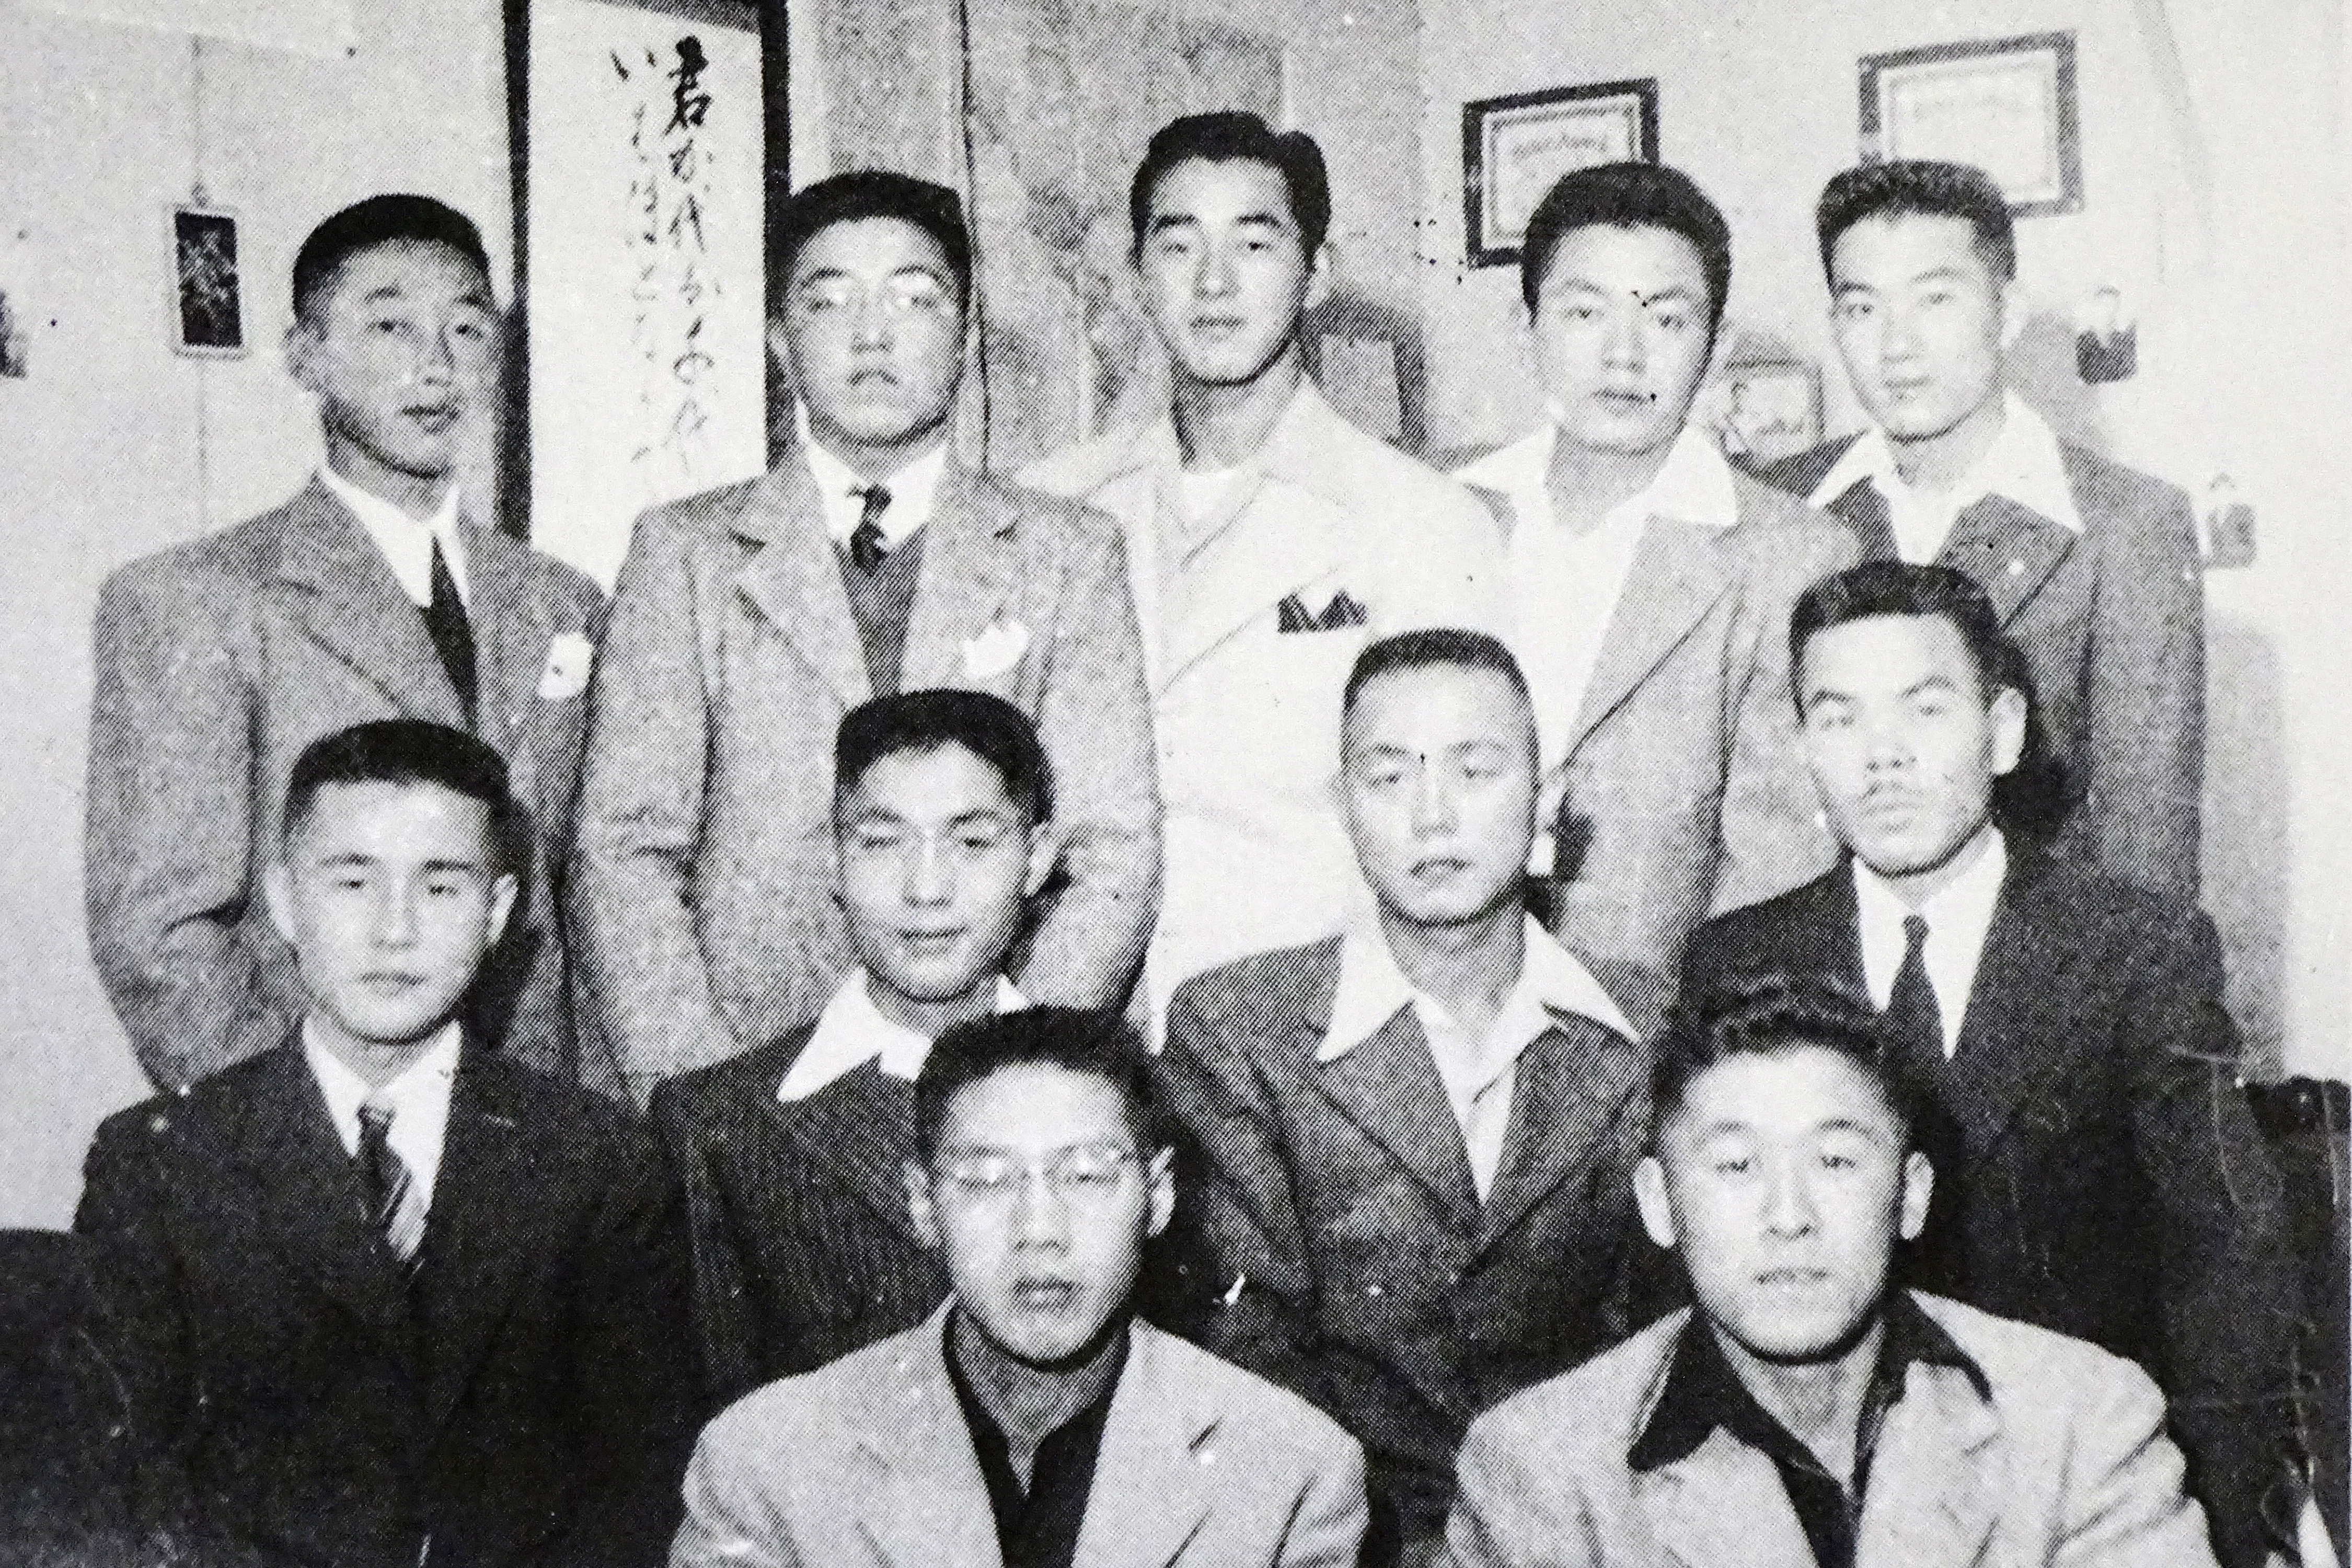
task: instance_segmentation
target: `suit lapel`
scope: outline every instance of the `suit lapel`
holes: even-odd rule
[[[1937,558],[1939,563],[1964,570],[1982,586],[2004,626],[2011,622],[2074,547],[2073,531],[1996,493],[1972,503],[1959,513]]]
[[[1814,1568],[1815,1558],[1778,1473],[1769,1458],[1717,1428],[1690,1455],[1634,1479],[1636,1494],[1655,1537],[1677,1568]]]
[[[908,628],[901,689],[949,684],[964,679],[963,645],[986,628],[1019,584],[1019,563],[1013,539],[1017,515],[1013,508],[959,465],[950,464],[942,476],[931,518],[924,526],[927,535]]]
[[[253,1178],[264,1234],[299,1271],[315,1281],[321,1290],[388,1339],[404,1339],[406,1314],[404,1281],[367,1219],[366,1202],[353,1161],[342,1146],[298,1040],[269,1054],[234,1136],[235,1154]]]
[[[1622,594],[1614,607],[1580,706],[1570,753],[1638,689],[1648,676],[1691,632],[1713,603],[1727,590],[1731,582],[1719,555],[1719,529],[1671,519],[1654,517],[1645,526]]]
[[[532,1131],[504,1076],[479,1059],[478,1046],[469,1038],[455,1081],[441,1163],[426,1226],[423,1268],[430,1278],[430,1414],[436,1422],[447,1416],[480,1360],[524,1273],[543,1264],[549,1246],[543,1233],[557,1205],[545,1200],[546,1173],[531,1144]]]
[[[736,584],[846,707],[866,700],[874,693],[835,549],[824,527],[822,504],[804,461],[796,453],[753,484],[731,527],[761,547],[737,574]]]
[[[1316,1085],[1338,1108],[1410,1171],[1464,1233],[1476,1231],[1480,1208],[1465,1144],[1414,1010],[1404,1006],[1372,1035],[1336,1058],[1312,1066]],[[1311,1053],[1320,1034],[1310,1034],[1304,1043]]]
[[[885,1100],[880,1070],[869,1063],[810,1096],[786,1104],[775,1097],[789,1062],[761,1096],[761,1110],[806,1161],[831,1173],[874,1209],[880,1219],[916,1245],[921,1245],[908,1212],[902,1163],[915,1153],[912,1129],[906,1107]]]
[[[850,1500],[861,1525],[887,1562],[900,1568],[1003,1568],[992,1505],[960,1405],[949,1381],[943,1349],[948,1310],[942,1307],[920,1329],[900,1339],[901,1351],[857,1440],[885,1478],[874,1495]]]
[[[1333,535],[1333,515],[1318,501],[1300,510],[1253,519],[1246,514],[1257,506],[1267,479],[1259,472],[1239,482],[1223,528],[1198,553],[1193,564],[1174,566],[1182,582],[1181,616],[1162,628],[1167,658],[1167,679],[1172,680],[1263,616],[1271,615],[1283,599],[1336,571],[1343,558],[1342,542]],[[1180,515],[1177,506],[1178,470],[1172,464],[1158,476],[1156,510],[1160,518],[1171,522]]]
[[[1991,1445],[2000,1431],[1997,1416],[1957,1371],[1914,1364],[1904,1398],[1891,1409],[1871,1466],[1870,1481],[1857,1533],[1857,1563],[1902,1563],[1913,1568],[1968,1568],[1979,1563],[1996,1521],[2000,1482],[1989,1465]]]
[[[1167,1568],[1197,1531],[1210,1510],[1211,1499],[1202,1469],[1219,1416],[1196,1405],[1190,1391],[1163,1365],[1163,1349],[1153,1330],[1139,1322],[1132,1328],[1129,1359],[1105,1422],[1090,1493],[1073,1559],[1073,1568]]]
[[[1828,503],[1827,510],[1845,522],[1856,537],[1861,560],[1894,561],[1899,559],[1899,550],[1893,531],[1889,506],[1875,485],[1864,480],[1856,482]]]
[[[465,535],[471,598],[468,610],[486,679],[480,682],[477,705],[480,730],[520,767],[525,761],[509,742],[534,700],[551,636],[524,572],[527,549],[498,531],[467,525]],[[516,794],[521,798],[533,799],[526,780],[517,780]]]
[[[1560,1018],[1522,1055],[1517,1068],[1507,1131],[1500,1165],[1483,1215],[1478,1246],[1482,1250],[1503,1239],[1531,1210],[1590,1162],[1599,1142],[1616,1120],[1640,1075],[1630,1061],[1635,1047],[1612,1030],[1587,1018]]]
[[[1997,1143],[2035,1086],[2059,1072],[2088,1044],[2066,1032],[2034,1026],[2033,1018],[2046,1013],[2051,999],[2075,994],[2071,972],[2082,957],[2078,929],[2042,886],[2047,863],[2028,850],[2012,853],[1969,998],[1956,1050],[1947,1068],[1943,1085],[1947,1106],[1967,1131],[1968,1146],[1979,1160]]]
[[[356,518],[316,479],[289,504],[278,542],[278,580],[303,593],[302,619],[307,635],[382,689],[401,712],[460,728],[467,727],[458,698],[427,636],[422,615],[402,590],[388,563]]]

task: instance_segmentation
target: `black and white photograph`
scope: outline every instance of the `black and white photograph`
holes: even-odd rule
[[[2352,730],[2343,689],[2352,298],[2352,37],[2337,0],[0,0],[0,1568],[2345,1568],[2352,1396]]]

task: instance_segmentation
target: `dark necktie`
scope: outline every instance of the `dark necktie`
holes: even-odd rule
[[[412,1170],[387,1140],[395,1115],[392,1107],[370,1100],[359,1107],[360,1134],[358,1160],[368,1203],[370,1224],[389,1252],[403,1264],[413,1263],[422,1238],[423,1216],[415,1190]]]
[[[469,728],[473,724],[476,708],[476,653],[474,640],[464,603],[436,536],[433,543],[431,596],[424,613],[427,633],[458,697]]]
[[[886,486],[875,483],[853,488],[852,493],[862,500],[861,516],[848,541],[850,556],[860,570],[869,574],[878,570],[888,552],[885,534],[877,520],[892,502],[891,493]]]
[[[1885,1017],[1898,1041],[1908,1065],[1923,1086],[1932,1086],[1939,1078],[1946,1060],[1943,1028],[1937,997],[1925,963],[1924,950],[1929,929],[1926,919],[1916,914],[1905,918],[1906,952],[1896,974]]]
[[[1929,923],[1916,913],[1904,921],[1907,946],[1883,1018],[1909,1079],[1925,1097],[1915,1138],[1936,1171],[1936,1184],[1924,1231],[1908,1250],[1906,1283],[1947,1295],[1963,1293],[1967,1275],[1962,1210],[1966,1202],[1966,1134],[1946,1103],[1944,1089],[1948,1072],[1940,1010],[1923,957]]]

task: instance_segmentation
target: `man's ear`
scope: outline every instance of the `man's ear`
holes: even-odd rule
[[[296,923],[293,904],[293,889],[290,871],[282,858],[273,859],[264,870],[263,884],[265,903],[271,924],[282,939],[292,946],[296,942]]]
[[[2028,301],[2021,283],[2013,278],[2002,285],[1999,296],[2001,316],[2000,343],[2004,352],[2013,349],[2028,319]]]
[[[1058,822],[1049,820],[1034,825],[1030,829],[1027,862],[1023,882],[1024,897],[1034,899],[1042,891],[1059,861],[1066,834]]]
[[[1671,1251],[1677,1244],[1678,1235],[1663,1166],[1654,1155],[1643,1157],[1634,1173],[1634,1191],[1643,1227],[1654,1245]]]
[[[1990,761],[1994,776],[2007,775],[2016,768],[2022,756],[2029,705],[2023,693],[2011,687],[2004,686],[1996,689],[1989,705]]]
[[[284,360],[290,377],[307,391],[315,394],[319,392],[320,371],[318,357],[323,350],[323,341],[316,330],[298,315],[288,328],[282,342]]]
[[[793,362],[789,333],[780,317],[771,316],[766,322],[764,339],[768,350],[789,388],[793,381],[791,374]]]
[[[513,872],[499,874],[492,885],[487,946],[494,946],[503,934],[518,898],[520,889],[519,879]]]
[[[930,1188],[929,1173],[920,1163],[909,1160],[902,1163],[902,1175],[905,1184],[910,1222],[918,1238],[926,1247],[936,1249],[943,1245]]]
[[[1171,1217],[1175,1197],[1175,1187],[1173,1168],[1174,1152],[1172,1148],[1162,1148],[1151,1156],[1146,1168],[1148,1189],[1148,1235],[1156,1237],[1163,1233]]]
[[[1301,314],[1314,310],[1328,299],[1335,286],[1337,259],[1334,246],[1328,239],[1308,257],[1309,270]]]
[[[1932,1164],[1925,1152],[1914,1150],[1905,1158],[1899,1218],[1899,1234],[1905,1241],[1916,1240],[1922,1232],[1928,1212],[1934,1175]]]

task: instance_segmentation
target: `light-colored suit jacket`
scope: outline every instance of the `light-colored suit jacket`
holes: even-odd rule
[[[260,874],[277,850],[285,789],[296,758],[310,742],[355,723],[401,716],[465,727],[463,710],[416,610],[358,520],[316,479],[285,505],[215,534],[130,563],[107,580],[97,605],[85,849],[87,912],[95,963],[146,1072],[160,1087],[177,1087],[280,1044],[304,1009],[290,952],[268,921]],[[561,867],[572,820],[585,703],[584,685],[604,597],[586,577],[499,532],[467,525],[464,535],[477,661],[478,732],[507,758],[512,792],[533,816],[537,843],[525,906],[477,985],[482,1026],[505,1032],[505,1050],[541,1070],[617,1092],[620,1081],[599,1050],[575,1047],[552,873]]]
[[[1492,521],[1462,488],[1344,421],[1308,380],[1189,547],[1178,501],[1181,456],[1171,419],[1101,438],[1055,457],[1023,476],[1040,488],[1085,499],[1118,518],[1124,531],[1149,664],[1167,826],[1166,895],[1148,967],[1157,1005],[1188,976],[1250,952],[1306,942],[1339,931],[1360,888],[1354,861],[1333,806],[1342,686],[1368,641],[1412,627],[1459,625],[1499,632],[1497,536]]]
[[[687,1516],[670,1552],[674,1568],[1002,1568],[992,1504],[944,1356],[948,1306],[922,1325],[853,1353],[815,1373],[774,1383],[740,1401],[705,1428],[686,1477]],[[1367,1521],[1360,1449],[1336,1425],[1291,1394],[1175,1338],[1138,1322],[1104,1427],[1074,1568],[1352,1568]]]
[[[2084,1342],[1927,1295],[1914,1297],[1983,1373],[1992,1396],[1984,1400],[1962,1369],[1916,1363],[1877,1438],[1857,1534],[1857,1568],[2214,1568],[2201,1514],[2182,1492],[2182,1458],[2164,1433],[2164,1400],[2137,1366]],[[1688,1457],[1637,1475],[1627,1456],[1659,1394],[1688,1311],[1677,1311],[1586,1365],[1498,1405],[1473,1426],[1460,1458],[1461,1487],[1446,1541],[1453,1568],[1812,1568],[1814,1557],[1770,1458],[1717,1429]]]
[[[796,455],[767,476],[653,509],[638,521],[616,594],[596,679],[572,892],[588,988],[627,1073],[642,1083],[725,1059],[815,1018],[854,962],[831,885],[833,745],[842,714],[874,695],[858,633],[807,464]],[[1150,708],[1118,539],[1102,520],[1067,500],[1027,492],[951,465],[942,479],[925,535],[902,663],[900,689],[953,685],[1008,699],[1034,721],[1052,765],[1066,881],[1041,916],[1019,983],[1034,1001],[1115,1007],[1130,984],[1151,925],[1159,888],[1159,801],[1154,788]]]
[[[1556,825],[1554,931],[1578,953],[1643,970],[1664,997],[1689,931],[1709,913],[1754,902],[1800,885],[1827,868],[1836,856],[1803,761],[1787,674],[1790,608],[1809,584],[1852,563],[1856,549],[1837,523],[1734,471],[1737,522],[1728,528],[1657,516],[1644,528],[1552,783],[1564,803]],[[1545,479],[1552,436],[1548,426],[1459,471],[1458,477],[1486,499],[1507,523],[1550,514]]]

